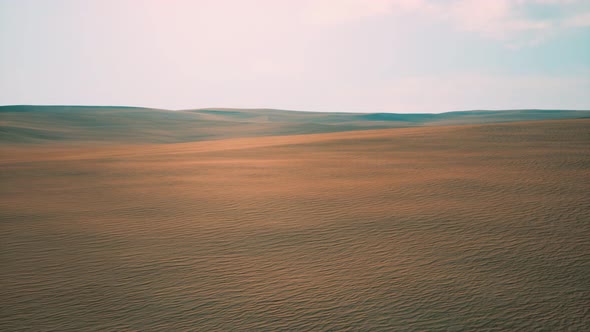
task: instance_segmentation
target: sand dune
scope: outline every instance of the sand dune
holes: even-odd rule
[[[498,124],[426,127],[251,138],[236,138],[207,142],[104,146],[60,144],[6,145],[0,149],[0,194],[1,242],[0,296],[3,300],[1,330],[255,330],[402,330],[410,326],[417,330],[451,329],[478,330],[584,330],[590,323],[587,307],[590,289],[590,119]],[[235,115],[198,111],[177,114],[206,121],[222,121]]]
[[[311,134],[359,130],[441,125],[471,124],[590,117],[590,111],[544,110],[483,111],[455,112],[436,114],[399,114],[381,113],[377,114],[304,112],[261,109],[207,109],[176,111],[129,107],[57,106],[2,106],[0,110],[0,142],[8,144],[69,143],[73,144],[84,143],[106,144],[119,143],[166,143],[189,142],[244,137]]]

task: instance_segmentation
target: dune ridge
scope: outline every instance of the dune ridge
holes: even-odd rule
[[[190,142],[245,137],[295,135],[377,129],[400,128],[422,126],[472,124],[559,119],[590,117],[590,111],[544,110],[470,111],[435,114],[351,113],[326,113],[276,110],[272,109],[221,109],[217,108],[175,111],[135,107],[87,106],[22,106],[0,106],[0,142],[5,144],[80,143],[109,144],[130,143],[137,144]]]

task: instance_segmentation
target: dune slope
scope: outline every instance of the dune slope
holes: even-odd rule
[[[482,329],[517,330],[584,330],[590,323],[587,307],[590,289],[590,119],[502,124],[413,128],[238,139],[161,145],[80,147],[45,145],[0,148],[0,202],[2,267],[0,274],[2,306],[1,329],[10,331],[41,330],[221,330],[402,330],[410,326],[417,330]]]

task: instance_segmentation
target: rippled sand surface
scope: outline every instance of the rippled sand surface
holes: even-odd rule
[[[36,146],[0,149],[1,314],[0,331],[147,331],[386,330],[590,330],[590,120],[572,120],[471,126],[399,129],[281,137],[254,138],[178,144],[101,147]]]

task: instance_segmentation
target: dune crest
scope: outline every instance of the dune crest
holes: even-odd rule
[[[123,144],[172,143],[217,140],[230,138],[311,134],[362,130],[444,125],[457,125],[590,117],[590,111],[550,110],[465,111],[438,114],[348,113],[329,113],[290,111],[267,109],[202,109],[175,111],[134,107],[58,106],[22,106],[0,106],[0,142],[7,144],[77,143],[110,144]]]

